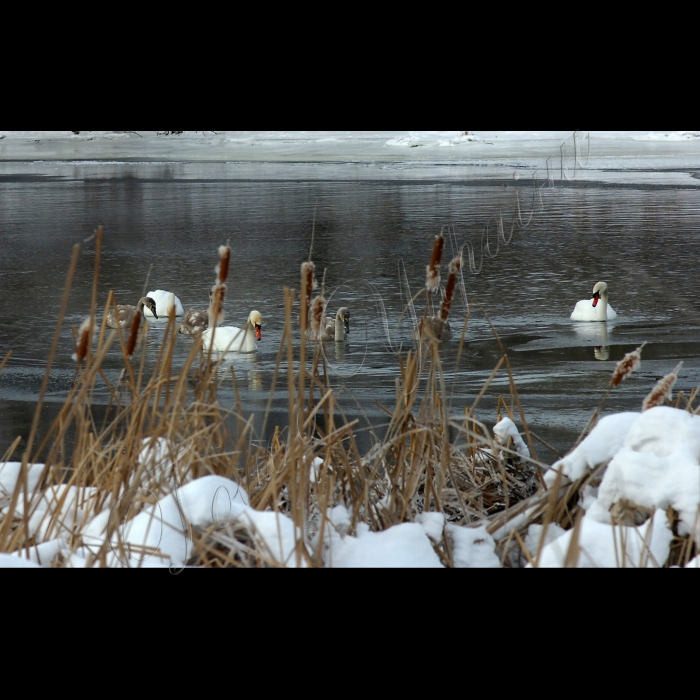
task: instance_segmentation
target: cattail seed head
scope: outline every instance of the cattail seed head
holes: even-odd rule
[[[222,284],[226,282],[227,278],[230,260],[231,250],[228,245],[224,246],[223,245],[218,248],[218,252],[220,257],[220,261],[216,268],[217,278],[217,284]]]
[[[450,262],[448,279],[441,305],[440,312],[440,317],[444,322],[448,318],[460,269],[461,269],[462,260],[461,253]]]
[[[641,351],[646,343],[645,341],[643,344],[634,351],[626,354],[621,361],[617,364],[610,382],[611,386],[616,386],[630,374],[640,366],[641,360]]]
[[[426,288],[429,292],[433,292],[439,287],[440,281],[440,273],[439,268],[444,245],[444,238],[441,234],[440,236],[436,236],[430,262],[426,269]]]
[[[310,324],[311,331],[314,337],[320,337],[322,328],[322,323],[327,307],[327,302],[323,296],[317,296],[314,300],[311,306],[311,326]]]
[[[304,331],[308,326],[309,302],[312,292],[315,287],[315,283],[314,276],[315,266],[313,262],[309,261],[301,264],[301,288],[299,325]]]
[[[680,362],[670,374],[668,374],[658,381],[656,385],[643,401],[642,410],[643,411],[656,406],[662,405],[666,400],[671,401],[672,397],[672,389],[678,377],[678,373],[682,366],[683,362]]]
[[[210,303],[208,311],[209,322],[209,326],[220,325],[224,319],[223,305],[224,303],[227,286],[225,283],[218,283],[212,287],[210,295]]]
[[[142,314],[138,313],[134,316],[131,327],[126,349],[126,356],[131,357],[134,351],[142,318]]]
[[[82,323],[78,331],[78,338],[76,346],[76,352],[72,355],[72,359],[77,362],[82,361],[86,356],[88,351],[90,339],[90,334],[92,323],[92,319],[88,316]]]

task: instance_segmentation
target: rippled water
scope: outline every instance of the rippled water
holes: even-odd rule
[[[646,340],[641,368],[612,393],[603,411],[637,410],[657,379],[684,362],[675,390],[689,394],[700,382],[700,294],[694,276],[700,243],[699,197],[697,186],[666,186],[650,177],[622,185],[569,181],[548,183],[512,178],[512,171],[483,179],[466,168],[438,165],[415,172],[408,167],[374,169],[348,164],[267,164],[88,164],[0,164],[0,236],[3,254],[0,272],[0,356],[14,352],[0,376],[0,453],[19,435],[27,437],[54,336],[73,244],[81,243],[79,263],[60,336],[39,433],[47,429],[65,397],[74,372],[71,326],[78,326],[90,308],[95,257],[93,232],[104,225],[98,304],[103,308],[111,289],[120,303],[135,303],[145,290],[164,289],[175,292],[185,308],[207,306],[207,293],[214,280],[218,246],[229,241],[233,251],[226,308],[226,323],[242,325],[253,307],[264,315],[263,338],[255,355],[230,357],[247,413],[253,413],[260,440],[267,440],[275,424],[287,421],[286,377],[271,385],[284,322],[284,287],[299,289],[300,263],[308,258],[313,230],[313,256],[319,281],[324,279],[332,313],[342,304],[352,310],[351,341],[344,346],[326,345],[333,383],[348,418],[360,418],[359,443],[366,449],[371,443],[370,430],[380,437],[387,416],[380,405],[393,409],[398,365],[396,353],[412,347],[404,307],[404,279],[413,295],[422,288],[435,234],[452,231],[458,247],[470,242],[480,265],[482,234],[488,224],[489,249],[476,275],[465,261],[465,294],[456,296],[449,319],[459,332],[469,319],[462,353],[456,340],[440,348],[452,413],[458,419],[471,407],[501,355],[499,341],[504,345],[529,428],[555,450],[536,442],[540,459],[550,462],[569,449],[602,397],[617,360]],[[618,319],[607,324],[582,324],[568,320],[572,309],[600,279],[607,282]],[[490,426],[495,422],[499,394],[511,405],[507,372],[502,369],[478,405],[477,416]],[[524,229],[516,223],[508,244],[498,240],[495,223],[500,212],[509,239],[518,193]],[[148,357],[155,362],[164,325],[154,321],[149,334]],[[122,366],[116,346],[106,364],[107,377],[115,378]],[[190,348],[188,339],[179,337],[176,362],[183,362]],[[452,252],[449,241],[442,261],[443,283]],[[272,413],[263,430],[262,418],[272,390]],[[233,403],[233,389],[223,389],[221,401]],[[416,302],[417,314],[424,309],[423,297]],[[106,389],[95,401],[108,401]]]

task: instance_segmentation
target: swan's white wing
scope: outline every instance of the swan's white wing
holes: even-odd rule
[[[595,310],[590,299],[585,299],[577,302],[573,311],[570,317],[571,320],[584,321],[594,319],[596,314]]]
[[[232,352],[250,352],[258,348],[253,337],[248,341],[246,329],[230,326],[223,326],[212,329],[208,329],[203,332],[202,337],[204,350],[207,352],[212,345],[212,334],[213,336],[213,349],[219,353]]]

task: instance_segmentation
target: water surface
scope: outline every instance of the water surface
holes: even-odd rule
[[[453,416],[459,420],[475,400],[505,348],[528,425],[551,449],[536,441],[539,458],[548,463],[570,448],[602,397],[616,362],[644,341],[642,368],[613,391],[603,411],[636,410],[658,379],[684,361],[675,390],[689,394],[700,382],[700,292],[693,281],[700,240],[699,185],[669,186],[649,172],[639,182],[607,183],[538,180],[514,179],[512,170],[484,178],[466,165],[378,168],[353,164],[138,163],[0,163],[0,239],[4,258],[0,273],[0,354],[14,353],[0,376],[0,453],[19,435],[26,440],[54,336],[73,245],[80,243],[80,256],[52,371],[38,438],[46,431],[66,395],[74,373],[72,326],[78,326],[90,309],[95,258],[94,231],[104,226],[99,282],[100,318],[110,289],[119,303],[134,303],[149,289],[175,291],[185,308],[206,306],[221,243],[230,242],[233,254],[228,281],[226,323],[242,325],[253,307],[264,315],[263,338],[255,355],[230,357],[226,365],[235,372],[246,412],[253,413],[261,442],[287,420],[286,375],[271,385],[284,322],[284,287],[299,289],[300,264],[311,255],[333,312],[342,304],[352,310],[351,340],[345,345],[326,344],[331,380],[348,418],[359,418],[358,441],[365,450],[382,434],[387,409],[394,408],[398,355],[411,348],[405,292],[417,293],[422,288],[435,234],[449,235],[441,269],[444,284],[453,244],[473,246],[477,271],[470,268],[465,247],[464,292],[454,299],[450,319],[459,336],[468,320],[462,352],[458,340],[443,344],[440,351]],[[617,320],[606,324],[574,323],[568,318],[577,300],[589,297],[598,280],[607,281]],[[508,374],[502,370],[479,403],[476,416],[492,427],[500,395],[511,405]],[[155,321],[149,332],[148,357],[156,359],[164,325]],[[124,365],[115,346],[104,368],[113,380]],[[176,362],[183,363],[191,346],[184,336],[177,341]],[[262,418],[272,391],[272,412],[263,431]],[[223,387],[221,402],[233,404],[233,388]],[[507,244],[495,235],[501,217]],[[481,249],[485,229],[489,232],[486,256]],[[419,315],[426,304],[422,296],[414,309]],[[95,402],[108,401],[106,390],[96,395]]]

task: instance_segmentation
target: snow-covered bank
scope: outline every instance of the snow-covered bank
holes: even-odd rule
[[[168,179],[277,179],[290,176],[284,164],[293,165],[295,179],[326,180],[349,178],[356,180],[438,180],[481,181],[508,178],[572,183],[636,184],[670,187],[700,187],[700,132],[605,132],[409,131],[209,132],[108,132],[0,131],[0,169],[4,177],[52,176],[56,162],[76,164],[76,179],[95,177],[94,167],[100,165],[100,177],[122,177],[126,167],[129,177],[163,177],[162,166],[168,164]]]
[[[541,159],[559,153],[562,146],[573,148],[573,133],[577,134],[579,147],[585,156],[590,137],[592,158],[641,158],[645,160],[684,159],[700,156],[700,132],[584,131],[316,131],[187,131],[180,132],[56,131],[0,131],[0,160],[112,160],[258,161],[265,160],[287,162],[362,161],[399,162],[420,161],[454,162],[466,159],[508,161],[522,159]]]
[[[489,535],[488,521],[467,526],[451,523],[439,512],[419,512],[415,522],[404,522],[376,532],[361,522],[351,534],[352,513],[342,504],[329,509],[323,542],[303,534],[286,514],[251,509],[245,489],[234,481],[217,476],[202,477],[180,486],[169,482],[169,493],[130,521],[109,539],[106,534],[108,521],[119,500],[100,496],[96,488],[53,487],[41,496],[35,490],[45,465],[30,465],[25,473],[27,488],[22,488],[20,462],[0,463],[0,508],[6,512],[13,492],[20,488],[30,503],[29,533],[37,545],[0,557],[0,568],[34,564],[84,568],[98,565],[102,555],[107,567],[185,567],[193,549],[193,531],[239,524],[275,566],[306,566],[294,542],[299,540],[308,557],[322,551],[321,567],[443,567],[436,550],[452,552],[451,563],[456,568],[501,568],[495,543],[508,537],[512,529],[505,527]],[[585,514],[577,526],[567,531],[555,524],[529,526],[525,542],[528,553],[518,566],[654,568],[667,565],[675,530],[698,545],[700,502],[700,417],[676,408],[657,406],[646,411],[615,414],[602,419],[581,444],[544,474],[547,485],[554,488],[559,473],[564,480],[575,480],[608,463],[599,484],[586,486],[580,494]],[[167,443],[161,439],[154,454],[142,449],[139,459],[168,475],[172,470]],[[312,481],[317,482],[325,461],[316,457],[311,470]],[[232,534],[228,541],[233,550],[247,547]],[[687,562],[687,568],[698,568],[698,556]],[[23,513],[24,497],[18,499],[16,512]],[[150,492],[150,484],[127,484]],[[96,499],[104,505],[101,511],[93,506]]]

